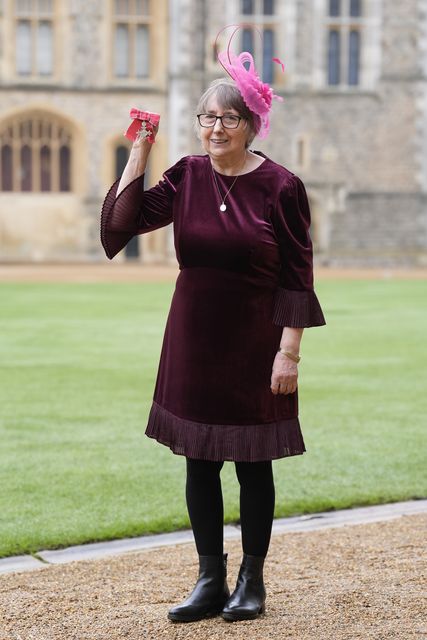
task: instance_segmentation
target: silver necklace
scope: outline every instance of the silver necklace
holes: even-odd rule
[[[222,195],[212,164],[211,166],[213,175],[216,186],[220,197],[221,203],[219,208],[221,212],[225,212],[227,210],[227,206],[225,203],[225,201],[235,184],[239,175],[239,174],[236,176],[232,184],[226,193],[224,197],[222,197]],[[244,163],[240,171],[242,170],[246,162],[246,153]]]

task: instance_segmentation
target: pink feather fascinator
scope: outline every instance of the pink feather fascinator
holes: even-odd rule
[[[256,70],[253,57],[249,52],[243,52],[238,55],[231,52],[231,43],[234,36],[238,30],[243,27],[240,25],[228,25],[222,29],[218,34],[215,41],[215,47],[219,36],[224,30],[232,26],[236,27],[229,40],[226,50],[218,53],[218,60],[225,70],[234,81],[241,94],[244,101],[248,108],[258,117],[259,125],[259,129],[256,134],[262,139],[268,135],[270,126],[269,117],[272,106],[273,99],[283,102],[283,98],[274,94],[272,89],[269,84],[263,82],[260,78]],[[279,58],[273,58],[272,60],[280,65],[284,72],[284,65]],[[249,67],[244,66],[249,62]]]

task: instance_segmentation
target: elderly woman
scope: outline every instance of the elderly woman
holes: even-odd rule
[[[145,138],[135,142],[122,177],[111,188],[106,197],[101,218],[101,238],[107,256],[112,259],[135,234],[143,234],[173,223],[176,254],[180,269],[167,321],[153,400],[145,434],[186,458],[186,500],[199,558],[199,575],[191,595],[168,612],[169,620],[186,622],[220,614],[227,620],[253,619],[265,611],[264,561],[269,547],[275,502],[272,460],[304,453],[305,449],[298,418],[297,380],[300,344],[304,328],[326,324],[313,288],[312,245],[309,234],[310,212],[304,184],[294,173],[249,146],[264,125],[261,116],[248,108],[238,84],[229,80],[214,81],[201,98],[197,110],[197,130],[204,154],[184,157],[167,171],[158,185],[144,192],[144,174],[152,145]],[[231,596],[226,581],[226,555],[223,551],[223,503],[220,474],[224,461],[233,461],[240,486],[240,516],[243,557],[235,588]]]

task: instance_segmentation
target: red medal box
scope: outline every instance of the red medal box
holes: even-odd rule
[[[138,139],[146,139],[151,143],[155,143],[155,137],[153,134],[153,128],[159,124],[160,118],[159,114],[146,111],[142,111],[132,108],[130,112],[130,116],[133,121],[127,130],[124,134],[127,138],[133,141],[133,142]]]

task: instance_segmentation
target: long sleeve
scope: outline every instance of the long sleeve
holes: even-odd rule
[[[326,324],[322,310],[313,287],[313,256],[312,243],[309,232],[311,217],[309,205],[305,187],[299,177],[293,175],[285,181],[280,192],[272,218],[272,222],[279,246],[281,260],[280,281],[275,297],[274,304],[273,323],[280,326],[303,327],[320,326]]]
[[[168,225],[173,221],[173,200],[179,186],[184,177],[187,158],[183,158],[163,174],[163,178],[156,186],[144,191],[144,175],[139,176],[131,182],[116,196],[120,179],[116,180],[107,193],[102,207],[100,225],[100,233],[102,245],[108,258],[112,259],[119,251],[123,249],[133,236],[149,232]]]

